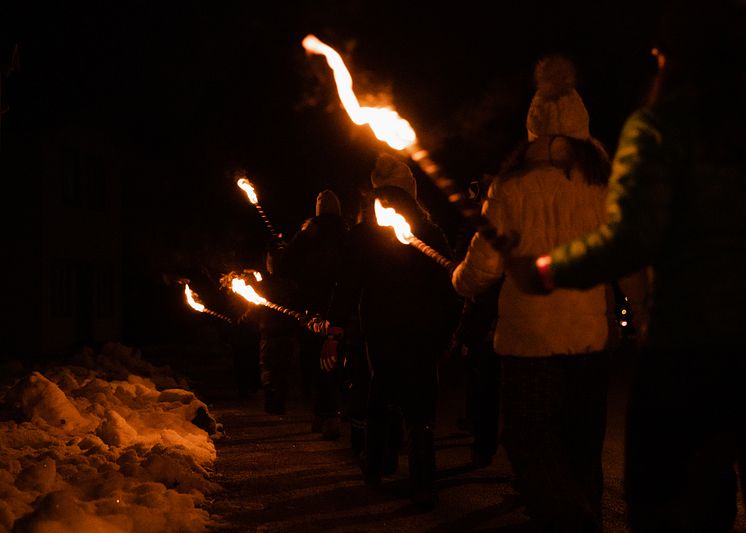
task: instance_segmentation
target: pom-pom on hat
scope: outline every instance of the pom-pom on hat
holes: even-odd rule
[[[337,215],[337,216],[341,215],[341,207],[340,202],[336,194],[331,190],[327,189],[322,191],[317,195],[316,202],[316,217],[325,214]]]
[[[398,187],[404,190],[411,196],[416,199],[417,195],[417,184],[409,166],[395,158],[385,153],[381,153],[376,160],[375,166],[371,173],[371,183],[374,188],[389,186],[393,186]]]
[[[546,57],[539,61],[534,72],[534,77],[537,89],[529,108],[526,125],[530,139],[544,135],[560,135],[583,140],[590,138],[588,113],[581,98],[575,89],[576,79],[575,67],[569,59],[558,55]]]

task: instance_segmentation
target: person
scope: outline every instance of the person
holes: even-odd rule
[[[504,263],[502,256],[477,232],[472,239],[465,257],[452,274],[453,287],[464,297],[473,297],[491,289],[504,276],[498,302],[498,316],[493,341],[501,360],[503,432],[501,437],[514,473],[516,487],[525,501],[527,514],[541,531],[591,532],[601,530],[602,450],[606,421],[607,353],[608,331],[605,286],[598,286],[583,290],[566,290],[542,296],[522,294]],[[527,254],[583,234],[602,222],[610,160],[602,145],[590,135],[588,111],[575,88],[575,65],[566,57],[553,55],[542,58],[535,67],[536,91],[526,116],[527,140],[519,145],[490,185],[482,212],[499,232],[521,234],[517,249]]]
[[[466,389],[465,418],[459,421],[459,426],[472,434],[471,461],[473,467],[480,468],[491,465],[499,445],[500,381],[500,360],[493,348],[493,341],[497,318],[497,303],[502,279],[486,291],[472,298],[465,298],[460,320],[455,333],[452,351],[459,351],[466,368]]]
[[[406,436],[409,443],[409,477],[412,502],[423,509],[430,509],[436,504],[434,431],[438,382],[437,372],[439,359],[445,354],[458,317],[459,299],[450,285],[448,272],[416,249],[398,242],[391,228],[378,226],[375,220],[369,218],[351,230],[345,249],[345,261],[330,319],[335,338],[327,340],[321,355],[327,359],[335,356],[333,348],[345,331],[353,310],[359,309],[360,323],[370,370],[366,416],[366,432],[361,464],[365,482],[370,486],[378,486],[384,476],[397,471],[399,449]],[[448,258],[451,254],[446,236],[417,200],[416,181],[409,166],[386,153],[378,155],[371,176],[372,194],[369,199],[371,205],[362,211],[371,214],[375,198],[385,207],[392,207],[409,222],[413,234]]]
[[[299,355],[298,330],[299,326],[295,319],[267,307],[262,306],[247,312],[259,313],[259,357],[261,382],[264,395],[264,409],[267,414],[285,415],[293,366]],[[266,253],[265,260],[266,274],[259,288],[261,295],[270,301],[281,304],[290,301],[297,289],[293,281],[286,273],[285,264],[286,244],[281,245],[271,244]]]
[[[339,198],[332,190],[326,189],[318,193],[316,198],[315,215],[304,222],[301,228],[288,243],[284,258],[286,273],[298,288],[293,299],[298,308],[320,316],[326,316],[333,296],[341,262],[341,247],[348,229],[347,224],[342,214]],[[324,338],[304,328],[299,334],[301,366],[304,382],[313,395],[314,418],[311,432],[320,433],[325,440],[336,440],[340,435],[340,406],[341,378],[339,368],[327,373],[321,369],[318,357]]]
[[[466,378],[465,416],[458,420],[459,428],[470,432],[473,437],[471,448],[471,463],[473,467],[480,468],[489,466],[497,452],[499,440],[500,398],[500,361],[493,348],[494,329],[496,325],[498,308],[497,303],[502,283],[502,278],[486,291],[464,300],[460,319],[454,334],[451,350],[452,355],[460,357],[465,366]],[[475,232],[469,224],[460,232],[455,256],[462,260],[468,249],[468,245]],[[481,192],[488,190],[490,177],[484,176],[485,183],[475,180],[469,184],[469,197],[472,201],[480,203],[485,199]]]
[[[746,159],[742,145],[746,135],[746,80],[744,30],[746,23],[746,6],[741,2],[720,1],[706,4],[674,1],[664,12],[654,50],[659,68],[648,100],[629,115],[621,132],[613,166],[606,217],[601,225],[579,238],[536,250],[518,250],[509,260],[509,271],[527,293],[554,294],[569,288],[587,288],[648,265],[654,274],[649,323],[631,386],[627,416],[625,455],[625,492],[630,530],[634,532],[670,531],[709,532],[731,531],[735,520],[737,496],[736,468],[740,466],[743,491],[743,461],[746,454],[746,366],[743,327],[745,321],[746,281],[742,266],[746,260],[746,213],[742,205],[746,190]]]

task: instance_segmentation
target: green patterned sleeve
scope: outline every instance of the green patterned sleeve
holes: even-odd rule
[[[671,187],[671,168],[662,141],[661,133],[651,112],[644,109],[636,112],[628,118],[623,128],[613,162],[606,204],[606,223],[595,230],[573,241],[557,247],[551,251],[553,277],[556,287],[575,288],[588,288],[600,283],[609,281],[639,269],[649,263],[660,247],[670,223]]]

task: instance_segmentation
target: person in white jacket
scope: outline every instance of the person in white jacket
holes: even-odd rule
[[[494,335],[494,351],[501,356],[502,388],[503,442],[514,472],[516,487],[525,501],[527,513],[542,531],[601,531],[602,451],[606,420],[608,318],[605,286],[601,285],[585,290],[557,290],[548,295],[530,295],[520,291],[509,274],[505,278],[499,298],[498,319]],[[527,116],[528,137],[492,181],[482,212],[500,233],[517,232],[521,237],[514,254],[534,255],[599,227],[605,218],[606,185],[610,171],[609,157],[602,145],[590,136],[588,112],[575,88],[575,66],[565,57],[551,56],[540,60],[535,69],[537,89]],[[451,275],[453,286],[463,297],[473,297],[489,289],[504,273],[504,259],[478,232],[472,239],[467,254]]]

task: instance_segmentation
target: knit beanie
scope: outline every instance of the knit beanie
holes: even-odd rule
[[[340,202],[336,194],[331,190],[327,189],[322,191],[317,195],[316,202],[316,216],[319,216],[323,214],[341,215],[341,209]]]
[[[546,135],[560,135],[583,140],[590,138],[588,113],[581,98],[575,89],[576,78],[574,65],[570,60],[561,56],[549,56],[539,61],[535,69],[534,76],[537,89],[529,108],[526,122],[526,126],[530,137],[536,137]]]
[[[371,173],[371,183],[374,188],[389,186],[393,186],[401,188],[411,196],[416,199],[417,195],[417,184],[409,166],[395,158],[385,153],[381,153],[376,160],[375,166]]]

